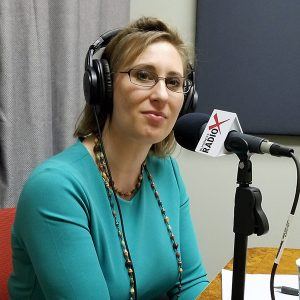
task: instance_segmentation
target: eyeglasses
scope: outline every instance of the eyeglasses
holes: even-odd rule
[[[181,93],[185,94],[188,93],[193,84],[191,80],[185,78],[177,75],[166,77],[160,77],[155,73],[152,72],[145,69],[139,69],[133,68],[128,71],[118,72],[121,73],[128,74],[130,80],[133,84],[144,87],[153,87],[157,84],[160,79],[164,80],[167,88],[172,91],[177,93]]]

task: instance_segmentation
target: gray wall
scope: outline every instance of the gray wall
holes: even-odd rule
[[[178,147],[175,156],[179,162],[184,179],[191,198],[192,214],[202,255],[210,278],[212,280],[215,276],[232,256],[234,236],[232,232],[234,200],[236,184],[236,178],[238,159],[233,155],[217,158],[210,158],[182,149]],[[289,159],[272,157],[265,155],[256,155],[251,158],[253,165],[253,185],[261,190],[263,197],[263,208],[269,220],[270,230],[266,235],[261,237],[253,236],[249,238],[249,247],[260,246],[278,247],[287,217],[290,211],[294,195],[296,180],[296,171],[293,161]],[[131,0],[130,18],[135,19],[140,16],[145,15],[158,17],[177,28],[186,42],[192,46],[194,45],[196,14],[196,0],[176,0],[171,1],[163,0]],[[299,210],[289,230],[287,247],[300,248],[299,232],[300,228]],[[292,137],[274,136],[268,138],[280,143],[293,146],[298,158],[300,151],[300,137]]]

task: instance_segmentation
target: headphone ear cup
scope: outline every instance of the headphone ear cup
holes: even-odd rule
[[[92,97],[94,98],[90,101],[91,105],[95,105],[101,107],[102,110],[104,100],[102,99],[105,99],[105,89],[103,75],[103,68],[99,59],[93,59],[92,63],[93,67],[92,69],[94,70],[96,75],[97,81],[97,86],[95,90],[96,92],[97,93],[93,93]]]
[[[98,78],[97,73],[94,68],[90,67],[88,67],[85,71],[83,79],[83,82],[84,94],[86,102],[91,105],[96,105],[95,101],[98,93]]]
[[[111,75],[110,67],[108,62],[106,59],[102,59],[100,60],[102,67],[103,75],[103,79],[104,89],[105,95],[103,100],[104,106],[105,111],[109,113],[113,112],[112,111],[113,105],[113,81]]]
[[[185,114],[194,112],[196,109],[198,98],[198,94],[195,88],[195,84],[194,81],[195,75],[193,69],[189,75],[188,74],[188,79],[192,81],[192,85],[188,93],[186,94],[185,94],[183,107],[182,108],[179,114],[179,118],[180,117]]]
[[[85,71],[83,81],[85,98],[87,103],[93,106],[97,106],[100,111],[110,113],[112,110],[112,96],[113,92],[112,81],[109,64],[107,60],[103,59],[94,59],[92,62],[92,67],[88,67]]]
[[[185,114],[190,113],[195,111],[198,97],[196,90],[195,91],[194,87],[191,87],[190,91],[185,95],[184,102],[183,106],[180,112],[179,117],[183,116]]]
[[[96,74],[97,80],[97,84],[96,93],[97,94],[93,93],[93,98],[94,99],[89,102],[93,105],[97,105],[102,112],[109,113],[112,111],[112,81],[110,72],[110,68],[108,63],[107,60],[103,59],[94,59],[93,62],[93,71],[94,69]]]

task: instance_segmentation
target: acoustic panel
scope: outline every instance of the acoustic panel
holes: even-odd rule
[[[202,112],[211,113],[214,108],[225,110],[237,113],[244,132],[260,134],[299,135],[300,129],[300,1],[292,0],[287,1],[277,0],[225,0],[198,0],[197,13],[196,46],[196,86],[199,97],[197,110]]]

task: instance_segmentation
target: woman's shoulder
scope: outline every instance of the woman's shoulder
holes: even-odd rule
[[[78,141],[61,152],[51,157],[43,162],[34,169],[28,178],[23,187],[19,200],[19,204],[22,203],[30,206],[41,205],[45,202],[48,207],[49,203],[66,202],[66,199],[82,199],[79,201],[87,201],[87,192],[93,183],[92,177],[94,176],[94,166],[92,158],[80,141]],[[71,200],[70,202],[75,202]]]
[[[79,140],[73,144],[62,151],[40,163],[31,173],[28,179],[25,184],[25,186],[31,183],[38,184],[43,184],[48,182],[52,183],[57,181],[61,183],[66,182],[75,181],[81,178],[82,174],[86,173],[88,168],[93,168],[92,158],[86,149]]]
[[[62,151],[50,157],[41,163],[32,171],[32,175],[42,172],[46,170],[50,171],[50,170],[54,171],[61,170],[69,170],[78,168],[80,166],[80,162],[91,159],[91,158],[88,152],[79,140],[78,140],[70,146],[66,148]]]

